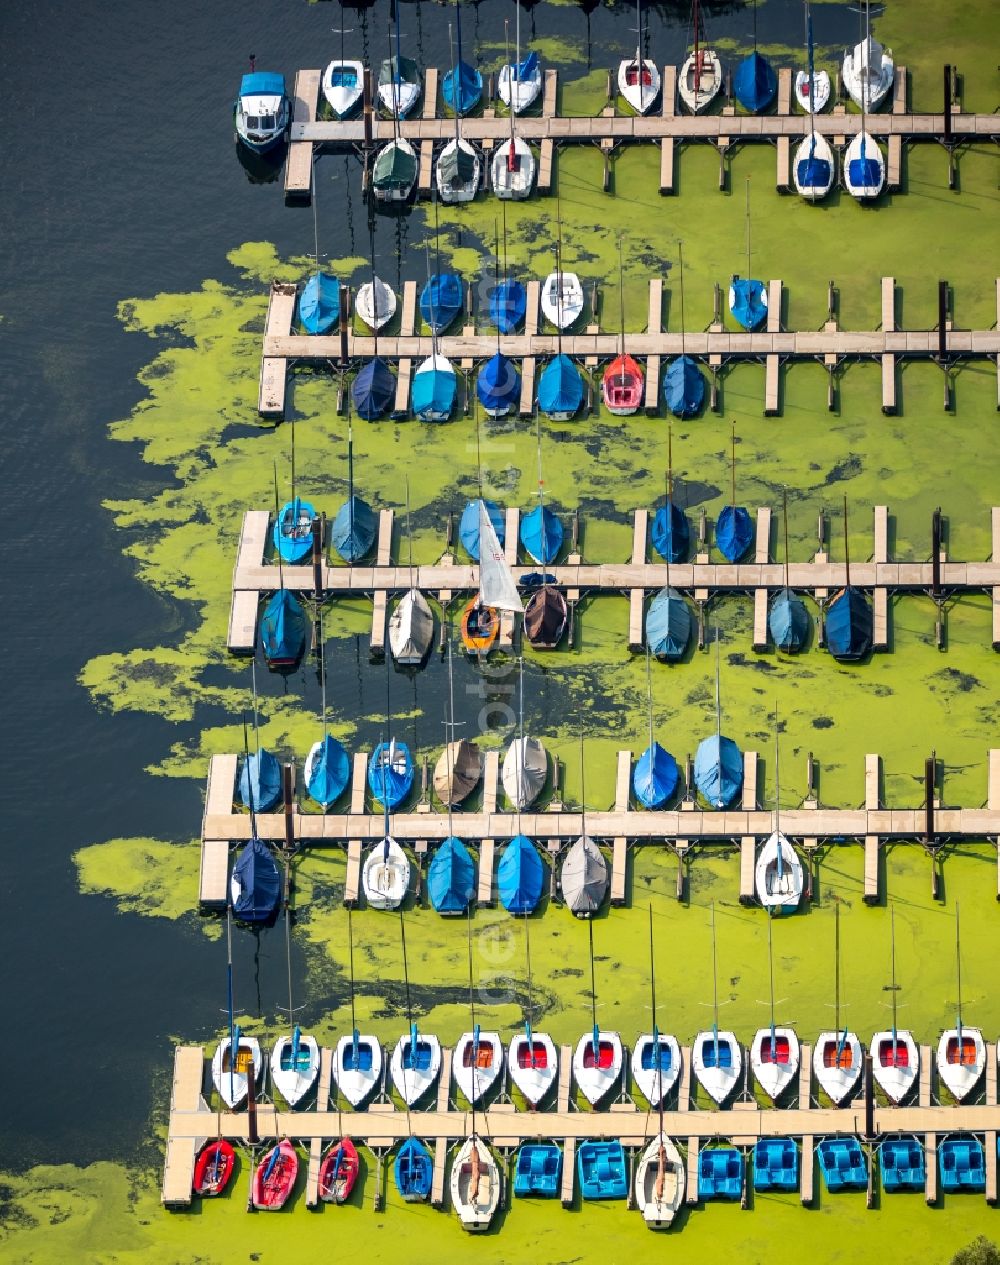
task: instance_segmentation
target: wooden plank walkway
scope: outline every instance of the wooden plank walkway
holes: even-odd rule
[[[293,139],[289,145],[285,163],[284,193],[286,198],[303,198],[311,195],[314,145],[305,139]],[[316,120],[322,72],[318,70],[301,69],[296,73],[291,101],[291,114],[292,124],[302,127],[314,124]]]
[[[610,898],[612,906],[621,906],[626,904],[627,850],[627,838],[623,834],[613,838],[612,851],[612,870]],[[626,813],[629,808],[632,766],[630,750],[620,750],[617,757],[615,808],[616,813]]]
[[[644,647],[644,611],[645,591],[643,587],[632,587],[629,591],[629,617],[628,648],[633,653],[640,653]],[[632,563],[633,567],[644,567],[646,558],[646,545],[648,529],[648,510],[642,509],[634,513]],[[665,581],[666,569],[664,565],[664,583]]]
[[[370,653],[372,657],[380,657],[384,654],[387,629],[387,611],[388,593],[384,591],[376,591],[373,595],[373,607],[372,628],[370,642]],[[379,511],[379,522],[376,551],[376,565],[383,567],[391,564],[394,517],[394,511],[389,508]]]
[[[494,838],[484,838],[481,843],[479,863],[477,901],[480,905],[489,906],[494,903],[493,888],[495,844]],[[490,817],[496,812],[499,777],[499,752],[495,750],[486,751],[484,758],[483,777],[484,787],[482,809],[484,815]]]

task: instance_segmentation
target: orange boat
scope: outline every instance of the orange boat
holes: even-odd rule
[[[497,611],[491,607],[481,605],[477,596],[469,602],[463,610],[461,620],[461,636],[463,645],[468,655],[476,657],[486,657],[495,644],[499,633],[500,621]]]
[[[630,415],[636,413],[642,404],[644,391],[644,377],[641,365],[631,356],[622,352],[605,369],[602,381],[602,396],[605,405],[610,412],[619,415]]]

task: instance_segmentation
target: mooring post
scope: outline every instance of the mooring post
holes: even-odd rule
[[[952,138],[951,103],[952,82],[951,65],[944,65],[943,119],[943,133],[945,145],[950,145]]]
[[[321,596],[323,589],[322,562],[322,552],[326,526],[325,511],[319,516],[313,518],[311,526],[312,546],[312,558],[314,593],[318,601]]]
[[[865,1138],[871,1140],[875,1137],[874,1116],[873,1061],[871,1053],[867,1052],[864,1056],[864,1087],[865,1109]]]
[[[836,298],[835,281],[831,279],[828,284],[828,304],[827,321],[832,322],[835,318]]]
[[[343,298],[340,309],[339,329],[340,339],[340,365],[342,369],[346,368],[348,360],[348,321],[350,306],[350,287],[344,287]]]
[[[247,1084],[248,1141],[252,1146],[260,1142],[258,1129],[256,1106],[256,1088],[253,1064],[251,1060],[246,1070]],[[230,1049],[230,1059],[234,1058],[234,1052]],[[251,1192],[253,1187],[252,1176],[251,1178]]]
[[[372,106],[372,84],[370,68],[365,68],[363,79],[363,111],[364,133],[364,143],[366,150],[371,146],[373,137]]]
[[[295,845],[294,820],[294,804],[292,794],[292,764],[286,762],[282,767],[282,791],[284,812],[285,834],[285,847],[289,854],[294,851]]]
[[[942,362],[947,358],[947,326],[949,302],[949,288],[947,280],[939,280],[938,288],[939,328],[939,348],[938,352],[939,358]]]
[[[574,510],[572,520],[572,548],[574,553],[578,552],[580,535],[580,511],[578,505]]]
[[[449,552],[452,551],[454,535],[454,512],[450,510],[448,514],[446,534],[446,547]]]
[[[814,792],[815,778],[815,765],[813,753],[810,751],[807,756],[807,798],[811,799],[815,798]]]
[[[941,507],[935,507],[932,516],[932,595],[936,600],[940,598],[941,594],[940,558],[941,552]]]
[[[924,842],[929,845],[934,845],[936,841],[935,826],[935,796],[936,774],[936,753],[932,753],[925,761],[924,779],[925,789],[925,819]]]

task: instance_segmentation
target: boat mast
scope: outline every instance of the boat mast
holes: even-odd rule
[[[252,698],[254,722],[255,742],[258,761],[258,779],[260,770],[260,749],[258,707],[258,702],[256,686],[256,656],[251,660],[252,678]],[[248,782],[250,775],[248,769]]]
[[[654,750],[653,727],[653,707],[651,683],[651,654],[649,644],[647,640],[646,651],[647,703],[648,707],[649,751],[649,773],[650,785],[652,788],[654,772]]]
[[[472,1023],[473,1037],[472,1066],[472,1089],[471,1100],[473,1153],[477,1155],[478,1149],[475,1145],[476,1134],[475,1111],[475,1105],[478,1094],[478,1065],[479,1027],[475,1019],[475,1008],[473,976],[472,931],[472,902],[470,901],[468,908],[467,926],[468,930],[468,957],[470,1014]]]
[[[227,902],[226,908],[227,918],[226,922],[227,934],[227,993],[229,1028],[229,1059],[230,1099],[235,1101],[235,1066],[237,1055],[238,1038],[234,1016],[233,962],[232,957],[232,903],[230,898]]]
[[[512,80],[510,77],[509,82],[511,100],[510,109],[510,148],[508,162],[508,173],[514,169],[515,149],[515,131],[514,127],[515,101]],[[505,18],[505,56],[507,60],[509,76],[510,74],[509,41],[509,20]]]
[[[347,419],[348,425],[348,492],[349,544],[350,551],[353,557],[355,536],[354,525],[354,490],[353,467],[353,423],[350,404],[350,394],[349,392],[347,405],[348,413]]]
[[[516,802],[517,824],[517,833],[521,835],[521,801],[525,796],[524,761],[525,754],[523,692],[523,651],[518,657],[519,671],[519,728],[518,751],[516,766],[518,777]]]
[[[642,33],[641,10],[641,0],[637,0],[637,40],[636,63],[636,72],[639,89],[639,104],[640,114],[644,113],[644,66],[642,54]]]
[[[278,525],[279,537],[280,542],[280,515],[278,485],[276,466],[276,460],[273,463],[273,477],[275,509],[275,520]],[[284,592],[283,571],[280,544],[276,551],[279,574],[279,585],[280,591]]]
[[[511,102],[510,106],[512,115],[515,111],[519,93],[516,97],[514,85],[516,83],[519,89],[520,78],[520,0],[515,0],[516,16],[516,63],[512,68],[510,87]]]
[[[845,493],[843,498],[844,516],[844,534],[845,556],[845,591],[850,589],[850,565],[849,550],[847,497]]]
[[[660,1036],[657,1021],[655,983],[654,943],[653,930],[653,910],[651,902],[648,908],[649,924],[650,985],[651,991],[652,1029],[654,1052],[654,1056],[656,1060],[658,1096],[660,1101],[660,1129],[662,1133],[662,1063],[660,1049]]]
[[[962,1049],[962,1012],[961,989],[961,961],[960,936],[959,905],[956,900],[956,927],[955,931],[956,947],[957,989],[957,1038],[960,1058]]]
[[[527,911],[524,916],[527,977],[527,1004],[525,1012],[525,1035],[529,1052],[529,1065],[533,1070],[536,1065],[531,1020],[533,996],[530,951],[530,931]]]
[[[561,199],[557,189],[557,237],[556,260],[556,272],[557,294],[556,298],[557,312],[557,354],[560,359],[562,355],[563,293],[562,253],[561,232]]]
[[[682,358],[685,354],[685,329],[684,286],[683,241],[678,239],[679,273],[680,289],[681,325],[681,350]]]
[[[807,44],[807,62],[810,129],[810,158],[815,156],[815,111],[816,107],[815,86],[814,54],[811,15],[809,0],[805,0]]]
[[[715,911],[715,903],[713,899],[711,906],[712,952],[713,987],[713,1039],[715,1066],[718,1067],[719,1059],[718,1001],[717,978],[717,957]]]
[[[625,358],[624,321],[624,290],[621,234],[618,239],[619,273],[620,341],[621,386],[624,390],[625,378]]]
[[[840,903],[838,899],[835,905],[835,1031],[839,1034],[836,1055],[837,1065],[839,1066],[841,1054],[846,1044],[848,1034],[846,1024],[841,1035],[840,1030],[840,998],[841,976],[840,943]]]
[[[599,1065],[600,1054],[599,1033],[596,1015],[596,990],[593,940],[593,918],[588,920],[592,1007],[592,1050],[595,1067]]]
[[[693,87],[694,103],[694,112],[697,113],[698,107],[698,96],[700,87],[701,69],[701,58],[699,36],[699,7],[698,0],[694,0],[693,9],[694,41],[694,52],[693,73],[694,83]]]
[[[449,43],[452,63],[453,95],[453,104],[455,119],[456,169],[458,175],[457,160],[461,148],[460,123],[460,87],[458,73],[455,60],[455,51],[452,36],[452,27],[449,22]]]
[[[429,296],[432,351],[432,371],[437,369],[437,331],[438,320],[435,305],[435,290],[434,283],[436,279],[440,285],[440,271],[433,278],[430,269],[429,245],[425,244],[425,254]]]
[[[446,755],[448,798],[448,833],[450,839],[453,833],[452,820],[452,801],[454,797],[452,754],[452,747],[455,727],[454,714],[452,655],[452,639],[449,630],[448,643],[448,685],[449,691],[448,712],[446,722]]]
[[[892,983],[891,987],[892,997],[892,1023],[893,1059],[895,1064],[897,1048],[897,991],[895,961],[894,911],[894,906],[891,906],[891,967]]]
[[[405,934],[405,927],[403,909],[401,904],[399,910],[400,929],[403,964],[407,1019],[409,1032],[410,1054],[411,1067],[415,1068],[417,1059],[418,1043],[417,1025],[413,1022],[412,1015]],[[401,1062],[404,1086],[404,1100],[406,1107],[408,1136],[412,1137],[407,1079],[407,1069],[405,1057],[402,1057]]]
[[[348,913],[349,962],[350,976],[350,994],[352,1037],[351,1056],[352,1068],[357,1069],[360,1061],[360,1036],[357,1025],[355,1007],[354,953],[353,946],[352,912],[349,905]]]
[[[747,278],[749,281],[751,274],[751,230],[750,207],[750,177],[746,177],[745,208],[746,245],[747,255]]]
[[[735,516],[736,500],[736,494],[735,490],[736,486],[736,424],[735,419],[732,420],[731,443],[731,507]]]
[[[393,86],[393,116],[394,140],[398,140],[397,126],[400,108],[400,88],[402,80],[400,41],[399,5],[395,4],[395,26],[396,64],[392,80]]]
[[[720,681],[720,655],[719,628],[716,627],[715,634],[716,656],[716,677],[715,700],[717,728],[717,748],[720,746],[719,741],[721,738],[721,704]],[[717,753],[721,761],[721,749]]]
[[[496,316],[500,316],[501,298],[506,302],[506,288],[501,295],[500,282],[500,267],[499,230],[497,222],[495,219],[495,290],[497,309]],[[497,355],[501,355],[501,330],[499,318],[495,321],[497,334]]]
[[[543,566],[548,564],[547,535],[545,527],[543,492],[542,453],[541,441],[540,410],[536,415],[536,435],[538,482],[538,499],[540,523],[542,555],[541,562]]]
[[[408,571],[409,587],[411,594],[414,590],[413,561],[412,538],[410,516],[409,481],[407,476],[405,480],[406,514],[406,522],[408,553]]]
[[[783,519],[784,575],[786,598],[790,590],[789,577],[788,523],[787,512],[787,488],[783,488]]]

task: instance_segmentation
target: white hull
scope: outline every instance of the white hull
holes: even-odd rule
[[[911,1034],[905,1030],[897,1030],[896,1037],[897,1043],[906,1048],[907,1061],[905,1066],[899,1066],[883,1063],[882,1048],[885,1043],[891,1044],[893,1035],[891,1031],[876,1032],[872,1037],[869,1048],[872,1055],[874,1077],[892,1103],[898,1104],[907,1094],[915,1083],[919,1073],[919,1050]]]
[[[764,1051],[770,1049],[771,1029],[767,1027],[756,1031],[750,1051],[751,1066],[755,1077],[767,1095],[775,1102],[779,1099],[798,1074],[800,1055],[799,1041],[794,1031],[786,1027],[774,1027],[775,1042],[780,1050],[784,1042],[788,1043],[788,1061],[775,1061],[764,1058]]]
[[[818,113],[824,110],[830,99],[831,83],[829,74],[824,70],[814,71],[811,93],[807,90],[809,83],[809,71],[797,71],[794,80],[794,90],[797,103],[805,113]]]
[[[438,354],[426,358],[417,368],[414,375],[414,379],[425,373],[436,371],[448,374],[454,379],[455,371],[450,360]],[[417,413],[421,420],[439,422],[447,421],[451,414],[451,410],[436,409],[432,407]]]
[[[526,735],[523,740],[519,738],[513,740],[505,755],[502,771],[502,782],[505,793],[511,804],[523,811],[532,805],[541,793],[547,778],[547,757],[544,747],[539,739]]]
[[[693,52],[683,63],[678,81],[678,90],[683,102],[691,113],[699,113],[706,109],[719,92],[722,84],[722,67],[717,53],[710,49],[701,49],[702,64],[700,76],[696,75]]]
[[[388,854],[386,859],[385,839],[375,844],[365,859],[362,872],[363,888],[368,905],[376,909],[389,910],[398,908],[408,892],[411,868],[409,859],[396,840],[390,836]]]
[[[669,1137],[661,1133],[650,1142],[639,1160],[635,1178],[635,1200],[646,1224],[651,1229],[668,1228],[684,1200],[685,1188],[685,1167],[677,1148]],[[661,1175],[660,1148],[664,1153]]]
[[[543,314],[556,328],[564,330],[572,326],[579,318],[583,310],[584,300],[582,285],[577,275],[563,271],[561,274],[554,272],[548,275],[542,287],[540,302]]]
[[[573,1054],[573,1072],[577,1085],[591,1106],[595,1106],[609,1094],[617,1083],[621,1074],[624,1058],[623,1047],[619,1033],[599,1030],[599,1047],[611,1045],[611,1059],[607,1066],[587,1065],[587,1055],[593,1045],[593,1032],[587,1032],[578,1041]]]
[[[452,1202],[464,1229],[474,1232],[487,1230],[497,1210],[500,1193],[500,1173],[495,1160],[486,1145],[479,1138],[469,1138],[463,1144],[452,1165],[450,1184]],[[477,1187],[474,1196],[472,1192],[473,1179],[471,1163],[473,1148],[477,1150],[480,1168]]]
[[[411,194],[416,181],[417,169],[416,153],[409,141],[400,137],[388,143],[376,156],[376,164],[386,149],[396,148],[410,155],[414,161],[414,176],[409,185],[404,188],[393,185],[381,186],[373,182],[373,190],[376,200],[380,202],[402,204],[407,202]]]
[[[868,200],[876,198],[883,190],[885,179],[885,164],[882,152],[870,134],[861,132],[852,139],[845,152],[843,163],[843,176],[845,187],[851,195],[859,200]],[[865,157],[877,163],[877,174],[871,179],[867,179],[863,182],[856,181],[851,175],[851,163],[861,158],[862,139],[864,141]]]
[[[452,140],[443,149],[435,169],[435,177],[439,196],[444,203],[464,203],[474,200],[478,191],[481,167],[479,153],[465,140]],[[454,152],[458,147],[474,159],[473,175],[466,184],[452,184],[443,179],[441,171],[441,163],[447,154]]]
[[[757,859],[755,869],[755,885],[758,898],[763,906],[770,911],[783,912],[795,909],[801,901],[804,883],[804,871],[801,861],[788,839],[779,831],[774,831],[762,847]]]
[[[650,59],[642,59],[643,74],[635,77],[635,81],[629,82],[630,71],[634,73],[640,55],[637,48],[636,57],[621,61],[618,70],[618,89],[620,94],[637,113],[646,114],[656,102],[660,94],[661,86],[660,73],[655,63]]]
[[[248,1078],[246,1074],[234,1070],[230,1075],[227,1058],[230,1046],[230,1039],[227,1035],[220,1042],[215,1051],[212,1061],[212,1078],[216,1091],[229,1108],[235,1109],[248,1097]],[[240,1034],[237,1048],[239,1053],[250,1052],[255,1084],[259,1081],[262,1069],[262,1056],[258,1039]]]
[[[799,144],[793,159],[792,172],[796,190],[800,196],[811,202],[819,201],[829,193],[836,178],[837,164],[834,152],[826,138],[818,132],[813,136],[808,136]],[[829,163],[829,179],[822,183],[804,183],[799,177],[799,165],[811,156]]]
[[[731,1031],[719,1032],[717,1038],[720,1050],[728,1046],[730,1053],[730,1066],[715,1066],[711,1064],[715,1039],[711,1030],[697,1034],[692,1052],[692,1068],[699,1082],[714,1101],[721,1106],[728,1098],[740,1080],[742,1073],[742,1049]]]
[[[483,1099],[500,1077],[504,1062],[503,1046],[497,1032],[480,1032],[478,1043],[479,1066],[472,1065],[474,1034],[470,1032],[463,1033],[454,1047],[452,1058],[452,1075],[468,1101],[476,1106]]]
[[[323,96],[338,119],[343,119],[355,109],[363,98],[364,86],[364,66],[360,61],[335,59],[328,64],[323,74],[321,85]],[[346,85],[340,84],[334,85],[333,78],[339,72],[353,72],[355,79],[354,83]]]
[[[940,1039],[937,1050],[937,1063],[938,1075],[954,1098],[960,1101],[964,1100],[976,1086],[984,1074],[987,1054],[986,1048],[980,1029],[961,1026],[962,1044],[967,1047],[971,1043],[971,1061],[964,1061],[958,1057],[958,1030],[954,1028],[945,1030]]]
[[[538,66],[532,76],[525,80],[518,80],[513,76],[511,64],[502,66],[498,76],[498,95],[509,109],[512,105],[512,93],[514,114],[518,114],[529,108],[539,96],[542,88],[542,68]]]
[[[238,99],[235,117],[235,128],[240,140],[249,148],[259,152],[267,151],[283,140],[290,121],[290,108],[286,97],[251,95]]]
[[[282,1057],[286,1050],[290,1051],[292,1036],[282,1036],[274,1045],[270,1061],[271,1076],[273,1084],[279,1091],[290,1106],[295,1107],[311,1089],[318,1076],[320,1059],[319,1050],[315,1037],[300,1033],[299,1044],[300,1065],[296,1068],[282,1068]],[[301,1061],[302,1051],[308,1051],[308,1062],[303,1066]]]
[[[670,1062],[669,1068],[665,1071],[656,1066],[644,1068],[642,1056],[647,1047],[652,1046],[653,1034],[645,1034],[639,1037],[633,1048],[631,1059],[632,1078],[634,1082],[652,1107],[658,1107],[661,1101],[667,1097],[679,1078],[681,1059],[678,1043],[675,1037],[667,1034],[659,1033],[659,1044],[661,1049],[669,1050]]]
[[[554,1043],[548,1034],[532,1031],[532,1042],[535,1046],[542,1045],[545,1051],[545,1067],[532,1067],[527,1063],[529,1051],[527,1037],[524,1033],[513,1036],[508,1049],[508,1065],[512,1080],[532,1108],[537,1108],[556,1081],[558,1074],[558,1056]],[[526,1065],[521,1067],[520,1060],[524,1055]]]
[[[396,311],[397,299],[393,290],[377,277],[374,281],[374,293],[372,282],[367,282],[358,288],[355,303],[357,313],[371,330],[380,330],[392,319]],[[377,291],[377,302],[374,296]]]
[[[430,648],[434,629],[433,615],[426,600],[418,589],[411,589],[404,594],[390,616],[388,633],[390,650],[396,662],[403,666],[418,666],[422,664]],[[427,628],[430,632],[430,638],[425,637]]]
[[[403,1034],[394,1047],[390,1062],[390,1073],[394,1087],[406,1103],[412,1107],[432,1089],[441,1071],[442,1053],[440,1042],[436,1035],[418,1034],[418,1044],[430,1048],[430,1059],[427,1069],[415,1069],[411,1067],[404,1067],[404,1055],[411,1043],[410,1034]]]
[[[421,90],[421,84],[405,82],[394,84],[380,84],[377,89],[378,99],[383,108],[390,116],[396,113],[399,118],[405,118],[415,106],[420,96]]]
[[[891,51],[883,48],[877,41],[870,38],[857,44],[852,51],[845,53],[842,74],[844,86],[851,98],[859,108],[870,112],[877,109],[886,98],[892,86],[894,77],[894,65]]]
[[[359,1038],[359,1049],[371,1052],[371,1067],[366,1069],[350,1067],[346,1065],[351,1056],[353,1044],[352,1035],[343,1036],[338,1042],[334,1058],[335,1077],[340,1089],[351,1105],[357,1107],[368,1098],[381,1081],[383,1066],[383,1052],[380,1043],[374,1036],[361,1034]]]
[[[512,142],[508,140],[502,143],[494,157],[492,165],[492,185],[498,197],[517,200],[527,198],[531,193],[535,176],[535,160],[529,145],[519,137],[515,137]],[[513,143],[516,161],[515,170],[510,169],[509,158],[511,145]]]
[[[859,1083],[863,1066],[863,1051],[860,1041],[855,1033],[825,1031],[820,1033],[815,1044],[813,1056],[813,1067],[818,1083],[830,1099],[839,1107],[848,1099]],[[839,1063],[832,1065],[825,1064],[824,1053],[831,1048],[831,1061],[837,1058],[836,1051],[840,1049]]]

